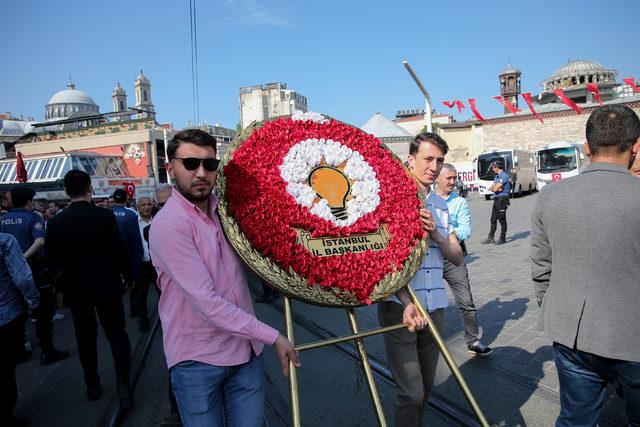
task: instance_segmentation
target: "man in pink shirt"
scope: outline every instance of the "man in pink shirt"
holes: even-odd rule
[[[195,129],[187,129],[176,134],[167,147],[167,171],[175,183],[175,189],[164,207],[153,220],[150,232],[150,248],[151,258],[158,274],[158,284],[162,292],[158,308],[164,335],[164,350],[181,416],[185,426],[261,426],[264,410],[264,364],[262,354],[264,344],[273,344],[278,354],[284,376],[288,374],[289,359],[299,367],[299,358],[291,343],[275,329],[261,322],[255,317],[243,267],[226,240],[217,215],[217,198],[212,194],[218,164],[215,139],[206,132]]]

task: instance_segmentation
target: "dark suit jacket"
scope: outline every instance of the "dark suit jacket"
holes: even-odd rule
[[[125,244],[122,240],[114,215],[110,210],[95,206],[88,202],[74,202],[66,209],[49,220],[45,240],[45,255],[48,267],[59,273],[61,286],[68,304],[81,303],[90,303],[123,294],[123,275],[127,280],[131,280],[131,267]]]

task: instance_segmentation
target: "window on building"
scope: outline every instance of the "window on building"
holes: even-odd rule
[[[143,92],[143,101],[147,102],[148,100],[148,95],[146,90],[144,91]]]

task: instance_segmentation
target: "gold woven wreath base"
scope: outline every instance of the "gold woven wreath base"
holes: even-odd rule
[[[228,205],[225,197],[226,191],[226,179],[222,172],[224,166],[228,164],[237,148],[256,130],[260,128],[264,122],[260,122],[248,127],[233,141],[229,150],[222,161],[222,166],[219,170],[216,186],[219,216],[225,234],[234,249],[246,264],[265,282],[287,296],[315,305],[340,308],[355,307],[365,305],[350,292],[342,290],[336,287],[323,287],[318,284],[310,285],[308,281],[291,268],[287,271],[256,250],[245,236],[236,220],[228,212]],[[427,240],[423,239],[416,245],[405,262],[402,269],[390,272],[376,285],[370,297],[371,303],[381,302],[401,289],[409,283],[418,270],[427,251]],[[387,150],[400,162],[397,156],[382,143],[382,147]]]

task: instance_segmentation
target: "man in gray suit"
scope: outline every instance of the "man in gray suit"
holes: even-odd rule
[[[585,151],[592,162],[580,175],[549,185],[540,193],[532,214],[531,257],[532,277],[546,337],[552,340],[560,387],[561,411],[555,426],[595,426],[603,404],[607,384],[615,385],[624,400],[626,415],[631,425],[640,425],[640,276],[637,269],[640,256],[640,186],[637,179],[630,174],[629,168],[640,149],[640,120],[633,110],[623,106],[615,105],[597,108],[587,121]]]

